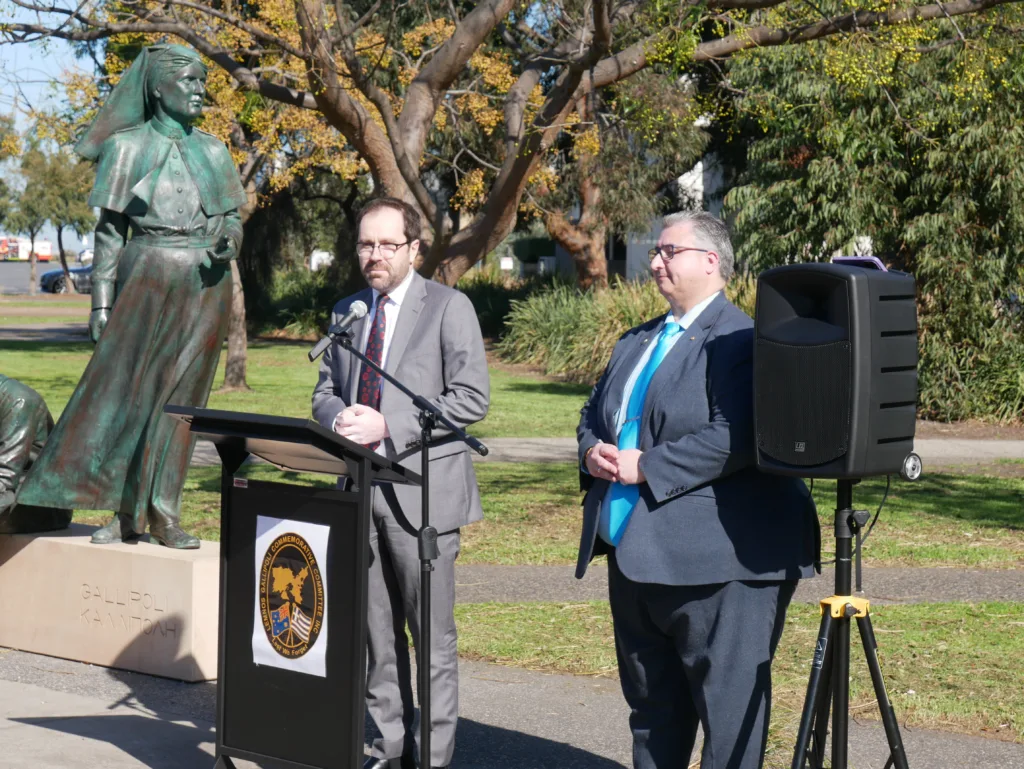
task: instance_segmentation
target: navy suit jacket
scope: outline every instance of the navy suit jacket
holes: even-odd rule
[[[765,474],[756,470],[753,416],[753,321],[720,293],[681,336],[652,377],[644,405],[640,429],[641,468],[647,480],[640,484],[640,498],[615,553],[619,570],[632,581],[672,585],[705,585],[737,580],[782,580],[811,576],[819,557],[820,534],[814,505],[802,480]],[[607,367],[582,410],[577,433],[581,466],[586,452],[599,441],[617,444],[615,426],[624,386],[647,346],[655,342],[665,320],[663,316],[630,330],[618,341]],[[576,577],[582,578],[591,559],[609,548],[597,535],[601,502],[611,483],[581,472],[581,484],[586,493]]]

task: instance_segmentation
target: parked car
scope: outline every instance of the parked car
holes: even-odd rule
[[[62,268],[45,272],[40,279],[40,291],[54,293],[67,293],[66,279]],[[84,267],[69,268],[69,272],[74,283],[75,290],[81,293],[91,293],[91,282],[92,264]]]

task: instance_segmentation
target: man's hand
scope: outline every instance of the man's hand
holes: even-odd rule
[[[97,343],[110,317],[110,310],[106,309],[95,309],[90,312],[89,327],[90,337],[94,344]]]
[[[358,404],[349,407],[342,411],[335,420],[334,431],[346,438],[362,445],[366,445],[380,441],[389,436],[386,421],[381,413],[367,406]]]
[[[619,451],[616,464],[617,470],[617,481],[625,485],[635,485],[644,482],[646,478],[643,473],[638,464],[639,460],[642,455],[642,451],[635,449],[624,450]]]
[[[585,465],[590,475],[594,477],[611,481],[615,481],[617,477],[616,461],[619,455],[619,450],[615,445],[599,441],[587,454]]]

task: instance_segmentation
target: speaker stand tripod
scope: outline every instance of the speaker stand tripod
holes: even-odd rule
[[[868,600],[851,596],[853,540],[866,520],[852,509],[852,480],[838,480],[835,526],[836,545],[835,594],[820,603],[822,617],[791,769],[823,769],[830,708],[832,717],[831,769],[848,769],[849,688],[851,619],[856,617],[890,752],[885,768],[909,769],[894,711],[886,691],[876,652],[877,646],[870,617]]]

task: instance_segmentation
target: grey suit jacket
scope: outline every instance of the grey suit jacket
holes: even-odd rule
[[[639,500],[616,551],[616,561],[623,574],[633,581],[671,585],[702,585],[737,580],[779,580],[810,576],[818,557],[820,535],[814,506],[802,480],[761,474],[756,468],[753,417],[753,322],[720,293],[683,334],[656,371],[648,389],[640,426],[641,469],[646,477]],[[622,403],[623,387],[647,346],[654,343],[665,319],[660,317],[630,330],[619,340],[604,373],[583,408],[577,433],[581,466],[584,454],[599,441],[616,444],[615,416]],[[591,559],[609,548],[597,535],[601,502],[611,483],[581,473],[581,485],[586,492],[576,577],[583,576]]]
[[[489,376],[479,322],[469,299],[462,293],[414,274],[397,319],[384,369],[414,392],[432,401],[448,419],[463,428],[484,418],[489,407]],[[482,509],[475,475],[466,444],[453,439],[448,430],[435,429],[430,450],[430,522],[441,534],[482,518]],[[332,345],[322,359],[312,401],[313,418],[330,430],[337,414],[356,401],[361,362],[338,345]],[[391,436],[383,441],[388,457],[419,473],[421,465],[419,413],[408,397],[392,385],[384,381],[380,406]],[[420,487],[386,484],[394,493],[411,528],[418,529],[422,516]],[[372,291],[368,288],[341,301],[334,307],[330,323],[336,323],[357,299],[371,304]],[[369,314],[352,325],[353,338],[361,343]]]

